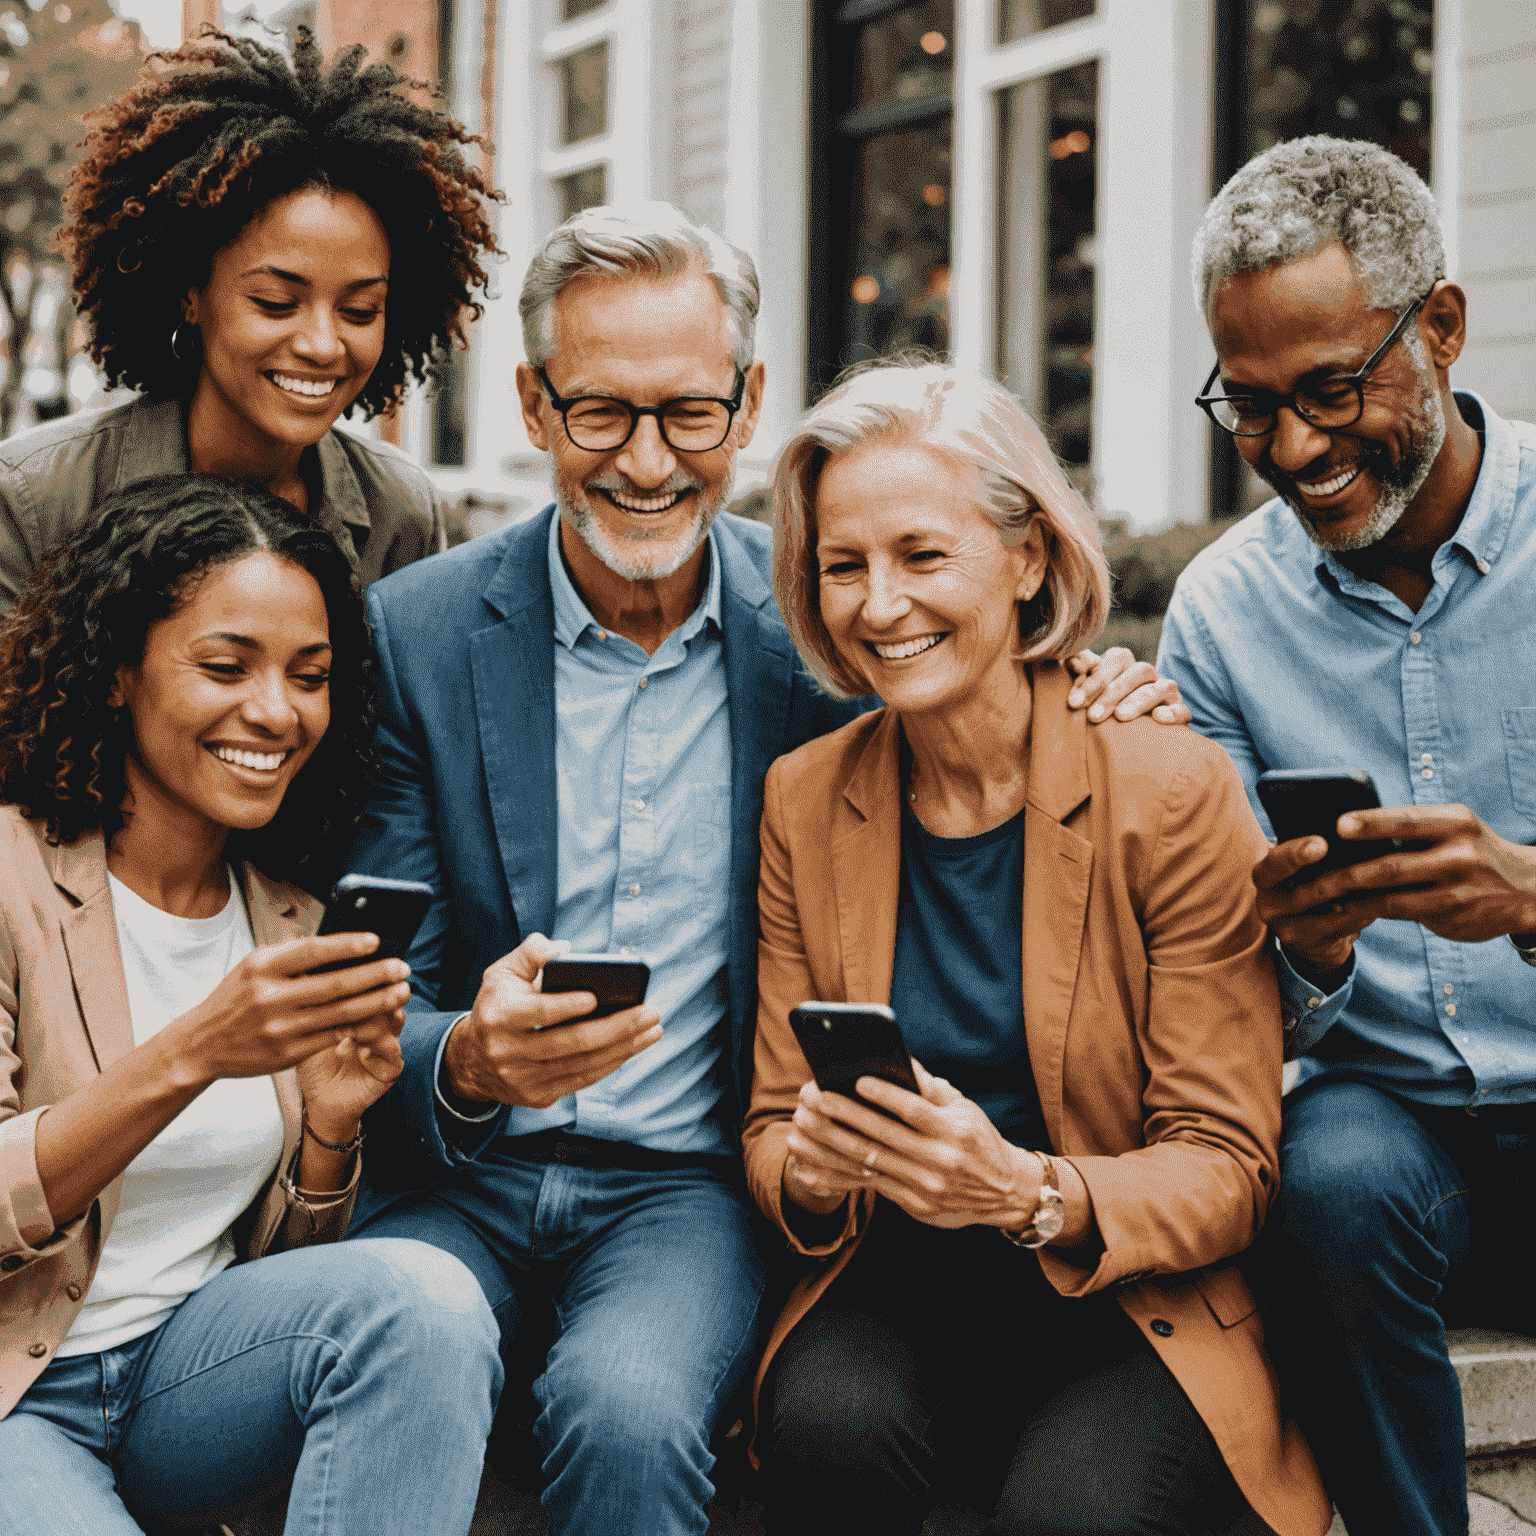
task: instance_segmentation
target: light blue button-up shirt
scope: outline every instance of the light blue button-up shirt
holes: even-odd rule
[[[717,1154],[733,1151],[735,1139],[725,1127],[728,900],[732,753],[722,637],[720,564],[714,534],[708,537],[708,588],[693,614],[653,654],[598,625],[569,577],[560,553],[560,518],[552,518],[547,556],[554,609],[557,801],[557,905],[551,938],[570,940],[577,951],[635,955],[652,967],[647,1001],[660,1009],[665,1037],[595,1084],[543,1110],[512,1107],[507,1129],[512,1136],[553,1128],[669,1151]]]
[[[1157,667],[1178,681],[1198,730],[1224,745],[1242,773],[1262,822],[1253,783],[1267,769],[1357,766],[1370,771],[1385,806],[1465,803],[1496,832],[1516,843],[1536,844],[1536,426],[1502,421],[1476,394],[1458,393],[1462,414],[1485,438],[1479,475],[1460,527],[1432,558],[1433,587],[1417,613],[1380,585],[1359,578],[1311,542],[1285,503],[1272,500],[1201,553],[1180,578],[1165,623]],[[1360,935],[1350,980],[1325,999],[1280,961],[1288,1047],[1303,1052],[1298,1080],[1347,1069],[1424,1104],[1467,1106],[1536,1099],[1536,973],[1503,937],[1478,944],[1453,942],[1408,921],[1379,920]]]

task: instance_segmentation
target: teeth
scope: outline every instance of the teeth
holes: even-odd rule
[[[319,380],[307,380],[274,372],[267,375],[280,387],[289,392],[311,397],[323,397],[332,392],[337,382],[335,379]]]
[[[280,767],[286,755],[284,752],[260,753],[229,748],[220,746],[212,749],[213,753],[222,761],[252,769],[264,771],[274,771]]]
[[[932,634],[907,641],[889,644],[871,643],[876,654],[883,659],[891,660],[908,658],[920,654],[938,644],[943,637],[941,634]]]
[[[1298,488],[1308,495],[1321,497],[1335,494],[1353,481],[1361,471],[1359,465],[1355,465],[1326,480],[1310,483],[1297,482]]]
[[[606,490],[605,494],[623,509],[645,513],[657,513],[668,509],[679,501],[684,492],[679,491],[666,496],[643,498],[630,497],[612,490]]]

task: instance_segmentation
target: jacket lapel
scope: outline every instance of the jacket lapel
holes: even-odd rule
[[[901,826],[898,750],[900,722],[894,712],[887,711],[873,732],[843,792],[832,833],[830,854],[836,900],[845,997],[848,1002],[889,1004],[891,993],[901,874]]]
[[[82,1021],[99,1071],[123,1057],[134,1047],[133,1034],[115,919],[108,884],[104,841],[99,830],[85,834],[74,844],[47,848],[52,879],[77,904],[61,921],[62,934]]]
[[[557,789],[555,751],[554,617],[546,554],[550,517],[536,517],[518,526],[484,598],[499,621],[470,637],[470,652],[475,708],[491,815],[520,936],[553,929],[557,893]]]
[[[1090,795],[1086,758],[1086,712],[1069,712],[1064,701],[1071,680],[1059,663],[1033,667],[1033,707],[1025,837],[1022,954],[1024,1016],[1029,1055],[1052,1147],[1061,1150],[1064,1052],[1084,932],[1093,863],[1093,845],[1062,824]]]

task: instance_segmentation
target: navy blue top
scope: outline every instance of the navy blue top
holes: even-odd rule
[[[1025,812],[973,838],[944,838],[933,835],[904,806],[901,881],[891,999],[907,1047],[929,1072],[945,1078],[982,1108],[1008,1142],[1035,1149],[1049,1149],[1037,1088],[1027,1056],[1022,1001],[1022,894]]]

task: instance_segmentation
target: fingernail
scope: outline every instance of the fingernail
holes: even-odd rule
[[[1360,823],[1357,817],[1346,814],[1339,819],[1338,826],[1339,830],[1344,833],[1353,833],[1359,829]]]
[[[1069,694],[1069,705],[1074,708],[1082,706],[1083,701],[1083,696],[1081,691],[1075,690]]]
[[[1094,720],[1100,720],[1104,717],[1106,712],[1104,706],[1096,704],[1089,711],[1090,718]]]

